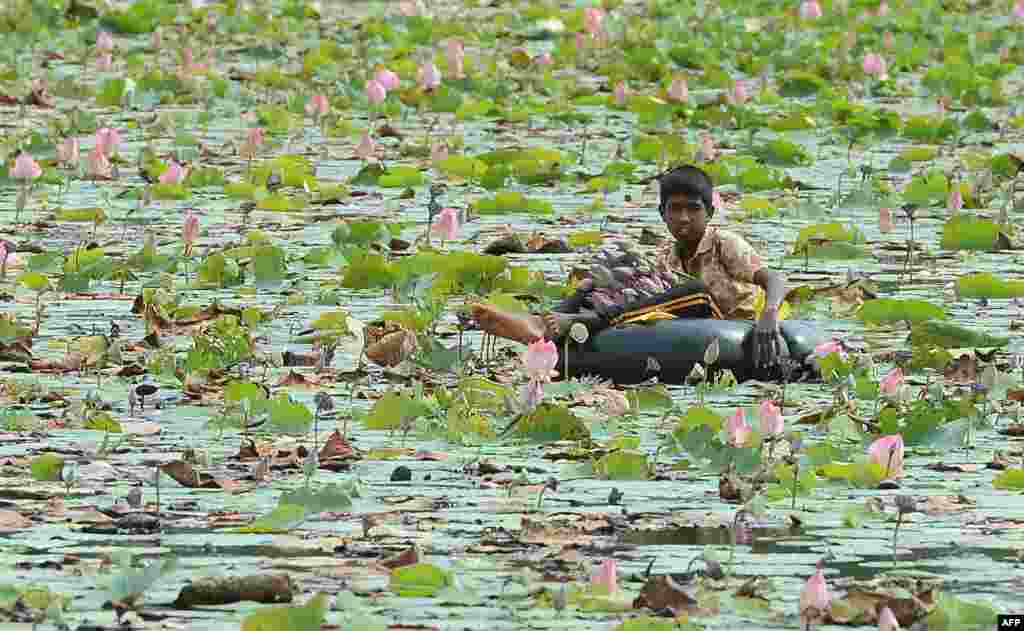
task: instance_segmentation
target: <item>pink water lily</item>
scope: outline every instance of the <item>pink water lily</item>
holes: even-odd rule
[[[187,172],[182,166],[175,161],[171,160],[166,170],[160,175],[159,180],[160,184],[173,185],[181,184],[185,179]]]
[[[397,74],[385,68],[378,71],[375,76],[376,81],[382,85],[388,92],[396,89],[400,86],[400,79]]]
[[[815,20],[821,18],[823,14],[821,6],[817,0],[806,0],[799,6],[799,14],[802,20]]]
[[[439,212],[432,225],[432,232],[440,235],[443,240],[453,240],[457,237],[460,225],[458,211],[453,208],[445,208]]]
[[[617,561],[614,559],[607,559],[602,561],[597,570],[592,576],[591,585],[595,588],[599,588],[609,594],[614,594],[617,590]]]
[[[42,175],[42,170],[38,163],[27,153],[22,153],[18,154],[13,167],[10,171],[10,177],[14,179],[27,180],[32,180],[36,179]]]
[[[887,69],[887,64],[884,58],[877,53],[871,52],[865,55],[862,65],[862,68],[865,74],[875,77],[880,80],[884,80],[888,78]]]
[[[823,358],[833,353],[837,353],[841,355],[845,352],[840,342],[831,339],[830,341],[824,342],[816,346],[814,350],[814,354],[816,357]]]
[[[884,396],[890,397],[894,397],[898,396],[901,386],[905,383],[905,378],[901,368],[895,367],[880,381],[879,386],[880,393]]]
[[[378,105],[384,102],[387,96],[387,91],[381,83],[375,79],[372,79],[366,82],[365,91],[368,101],[373,105]]]
[[[418,75],[418,81],[421,88],[425,91],[430,91],[439,87],[441,83],[441,73],[435,64],[431,63],[426,63],[419,68]]]
[[[785,425],[780,409],[773,401],[766,399],[760,405],[759,409],[760,431],[763,436],[776,436],[783,433]]]
[[[894,227],[892,213],[890,208],[883,207],[879,209],[879,229],[881,233],[888,233],[893,231]]]
[[[898,620],[889,607],[888,606],[884,608],[879,616],[879,620],[878,631],[900,631],[901,629]]]
[[[800,599],[800,615],[802,620],[809,621],[822,617],[824,613],[828,611],[831,600],[829,589],[823,573],[823,565],[819,563],[817,570],[807,581],[801,590]]]
[[[669,99],[676,102],[683,103],[687,102],[689,98],[688,84],[685,77],[676,77],[671,82],[667,92]]]
[[[446,49],[447,59],[449,70],[452,76],[457,79],[461,79],[465,77],[464,68],[464,61],[465,57],[464,46],[461,40],[455,39],[451,39],[447,41]]]
[[[892,479],[904,476],[904,441],[900,434],[879,438],[871,444],[868,450],[869,461],[882,467],[885,472],[885,479]]]
[[[736,447],[740,447],[744,446],[748,437],[754,429],[747,423],[744,410],[738,407],[735,412],[726,422],[726,432],[729,438],[729,443]]]
[[[121,136],[117,130],[105,127],[98,129],[95,133],[95,139],[96,145],[103,154],[107,157],[114,155],[118,150],[121,143]]]
[[[558,351],[554,342],[550,340],[537,340],[529,344],[522,358],[524,371],[528,378],[535,381],[544,382],[550,381],[555,368],[558,362]]]
[[[326,96],[322,94],[318,94],[311,97],[311,98],[304,108],[307,114],[316,118],[321,118],[325,116],[329,113],[330,105]]]

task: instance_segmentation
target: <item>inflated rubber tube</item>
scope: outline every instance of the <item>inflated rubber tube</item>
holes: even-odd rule
[[[638,383],[657,376],[661,382],[673,384],[683,383],[696,362],[702,362],[705,350],[715,337],[719,339],[720,350],[717,368],[732,370],[738,380],[758,379],[768,381],[779,380],[782,374],[777,369],[765,374],[751,366],[751,351],[753,322],[709,319],[673,319],[641,324],[630,324],[606,329],[590,337],[583,345],[569,341],[568,371],[570,376],[592,375],[623,384]],[[824,333],[810,321],[786,320],[780,323],[780,330],[788,348],[789,356],[799,368],[797,372],[804,369],[806,359],[817,345],[825,341]],[[566,375],[564,357],[559,366],[559,373]],[[807,375],[790,375],[793,380]]]

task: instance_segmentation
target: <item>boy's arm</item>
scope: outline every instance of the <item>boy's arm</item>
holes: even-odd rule
[[[785,297],[786,289],[785,280],[782,274],[776,271],[762,267],[754,273],[754,283],[763,288],[765,292],[765,305],[760,319],[755,326],[755,337],[753,347],[753,360],[755,366],[770,366],[776,364],[780,357],[782,350],[778,321],[778,311]]]
[[[785,278],[781,273],[771,269],[762,267],[755,272],[753,279],[755,284],[764,289],[765,293],[765,310],[774,309],[776,313],[785,298],[786,290]]]

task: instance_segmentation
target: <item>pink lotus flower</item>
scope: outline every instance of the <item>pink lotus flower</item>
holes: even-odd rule
[[[397,74],[387,69],[381,69],[376,73],[375,80],[379,83],[389,92],[398,88],[400,84],[400,79]]]
[[[807,581],[801,591],[800,600],[800,615],[802,619],[811,620],[818,618],[830,608],[831,596],[823,572],[823,564],[819,563],[817,570]]]
[[[14,179],[29,180],[34,180],[41,176],[42,170],[36,161],[27,153],[19,153],[10,172],[10,177]]]
[[[533,59],[535,64],[541,67],[549,67],[553,65],[553,58],[550,52],[544,52]]]
[[[676,77],[671,82],[667,92],[670,100],[681,103],[687,102],[689,98],[688,83],[684,77]]]
[[[892,50],[895,44],[893,32],[886,32],[883,38],[883,45],[886,50]]]
[[[1024,20],[1024,0],[1018,0],[1015,4],[1013,8],[1013,17],[1019,20]]]
[[[186,255],[190,254],[195,240],[199,232],[199,218],[189,210],[184,219],[182,231],[182,239],[185,245],[185,251]]]
[[[821,358],[825,357],[833,353],[837,353],[841,355],[844,353],[843,347],[838,341],[830,340],[831,341],[824,342],[815,347],[814,352],[814,356]]]
[[[737,105],[742,105],[750,98],[745,83],[742,81],[736,81],[733,85],[727,96],[727,99],[730,104]]]
[[[729,438],[729,443],[736,447],[743,447],[748,437],[754,429],[747,423],[743,409],[738,407],[735,413],[726,421],[726,432]]]
[[[801,19],[806,20],[815,20],[821,18],[823,14],[820,4],[815,0],[806,0],[799,6],[799,14]]]
[[[110,178],[112,174],[112,170],[110,162],[100,145],[98,145],[87,155],[87,169],[88,175],[97,178]]]
[[[604,12],[599,8],[593,7],[588,7],[584,9],[584,28],[587,33],[591,35],[594,39],[598,39],[601,35],[603,31]]]
[[[445,208],[439,212],[432,226],[432,231],[440,235],[443,240],[453,240],[457,237],[460,224],[458,211],[452,208]]]
[[[80,142],[77,138],[69,137],[64,139],[64,142],[56,146],[57,154],[57,162],[63,164],[67,164],[73,167],[77,165],[79,161],[80,147]]]
[[[546,382],[550,380],[558,361],[558,352],[555,343],[549,340],[537,340],[529,344],[523,356],[523,367],[526,374],[531,380]]]
[[[879,616],[879,622],[878,631],[900,631],[901,628],[897,619],[889,607],[885,607]]]
[[[254,128],[249,128],[247,132],[247,142],[252,148],[257,149],[265,143],[265,139],[264,130],[258,126]]]
[[[593,574],[591,584],[593,588],[598,588],[609,594],[614,594],[617,590],[617,563],[615,559],[605,559],[600,565],[595,573]]]
[[[530,380],[520,388],[520,400],[521,412],[525,414],[532,413],[539,406],[543,399],[544,391],[542,382],[535,380]]]
[[[953,214],[958,213],[963,207],[963,198],[959,186],[957,186],[951,190],[948,197],[948,207]]]
[[[447,61],[450,72],[454,78],[461,79],[465,77],[464,68],[464,61],[465,57],[464,46],[460,39],[449,39],[446,47],[447,55]]]
[[[368,132],[364,132],[362,137],[355,150],[356,155],[361,159],[365,161],[370,159],[376,155],[377,150],[377,146],[375,142]]]
[[[863,70],[867,75],[874,76],[880,80],[884,80],[888,78],[886,61],[881,55],[873,52],[865,54],[862,66]]]
[[[371,79],[366,83],[365,90],[368,101],[373,105],[378,105],[384,102],[387,96],[387,92],[383,85],[375,79]]]
[[[888,4],[886,0],[882,0],[877,9],[876,14],[879,17],[884,17],[888,16],[889,12],[889,8]]]
[[[437,163],[447,159],[449,156],[449,151],[446,143],[438,143],[433,146],[431,153],[431,159],[433,163]]]
[[[314,95],[306,105],[305,110],[307,114],[316,118],[320,118],[328,114],[330,107],[327,97],[321,93],[317,95]]]
[[[629,92],[627,87],[624,81],[618,81],[614,88],[614,97],[616,105],[623,107],[626,105]]]
[[[881,233],[888,233],[893,231],[894,227],[891,209],[889,208],[883,207],[879,209],[879,229]]]
[[[897,478],[904,476],[904,442],[900,433],[876,439],[869,447],[868,452],[869,461],[882,467],[885,472],[885,479]]]
[[[763,436],[774,436],[782,434],[784,430],[784,421],[779,407],[773,401],[765,399],[760,405],[759,409],[760,431]]]
[[[880,393],[884,396],[891,397],[897,396],[901,387],[905,383],[905,378],[901,368],[895,367],[880,381],[879,386]]]
[[[431,63],[426,63],[419,68],[418,75],[418,81],[421,87],[425,91],[430,91],[439,87],[441,83],[441,73],[435,64]]]
[[[708,132],[702,135],[701,140],[700,157],[701,161],[709,162],[714,160],[716,156],[716,151],[714,139]]]
[[[121,140],[121,136],[117,130],[105,127],[97,130],[95,134],[95,139],[96,145],[105,156],[109,157],[117,153]]]
[[[101,53],[97,58],[97,70],[101,72],[110,72],[113,68],[113,61],[112,54],[108,53]]]
[[[175,185],[181,184],[185,179],[187,172],[182,166],[175,161],[171,160],[166,170],[160,175],[159,180],[160,184]]]
[[[111,33],[107,31],[100,31],[97,36],[96,45],[97,50],[106,53],[113,51],[114,47],[114,41]]]

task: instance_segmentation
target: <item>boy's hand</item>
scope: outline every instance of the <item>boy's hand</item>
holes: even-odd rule
[[[755,368],[769,368],[777,364],[783,353],[784,345],[779,328],[777,307],[766,307],[763,312],[753,331],[754,336],[753,343],[753,362]]]

